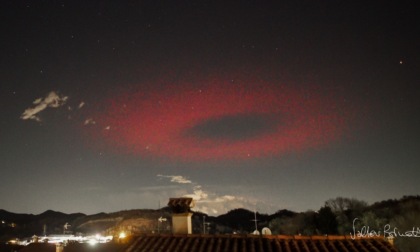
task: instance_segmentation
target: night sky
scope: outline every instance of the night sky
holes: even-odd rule
[[[197,202],[196,210],[217,216],[240,206],[268,214],[284,208],[295,211],[318,210],[328,199],[343,196],[372,202],[420,194],[420,91],[420,32],[415,2],[353,1],[82,1],[1,1],[0,6],[1,20],[0,96],[1,100],[0,157],[1,180],[0,189],[0,208],[13,212],[38,214],[49,209],[68,213],[81,212],[89,214],[166,206],[169,197],[193,196]]]

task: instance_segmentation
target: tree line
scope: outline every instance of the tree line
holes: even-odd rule
[[[295,212],[284,209],[277,212],[271,215],[257,213],[244,209],[234,209],[223,215],[216,217],[205,216],[209,224],[208,233],[218,233],[222,234],[231,233],[242,233],[247,234],[252,233],[255,229],[255,216],[257,220],[257,227],[260,232],[263,227],[269,227],[272,234],[293,235],[355,235],[355,230],[360,231],[363,227],[378,232],[383,235],[386,225],[392,229],[397,228],[397,230],[403,232],[415,229],[416,231],[420,226],[420,196],[405,196],[400,199],[387,200],[370,204],[364,201],[353,198],[339,197],[327,200],[319,210],[310,210],[303,212]],[[420,237],[395,237],[395,245],[402,251],[420,251]],[[197,232],[203,230],[202,223],[200,215],[196,215],[194,220],[197,228]]]

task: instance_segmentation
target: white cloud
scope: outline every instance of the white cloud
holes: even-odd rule
[[[89,118],[84,121],[84,125],[88,125],[95,124],[97,123],[91,118]]]
[[[172,179],[170,181],[175,183],[184,184],[191,184],[192,182],[193,181],[189,180],[182,176],[176,175],[160,175],[160,174],[156,176],[161,177],[168,178]]]
[[[33,103],[34,104],[40,104],[42,100],[42,98],[40,98],[36,99]]]
[[[68,99],[68,97],[66,96],[61,96],[52,90],[50,93],[43,98],[39,98],[34,101],[33,103],[35,106],[27,109],[23,112],[20,118],[24,120],[28,120],[29,119],[39,121],[41,121],[40,117],[37,115],[44,110],[49,107],[52,108],[56,108],[60,107],[64,105]]]
[[[162,175],[157,175],[158,177],[171,179],[170,182],[179,184],[183,184],[183,188],[188,192],[184,194],[175,195],[174,197],[188,197],[193,198],[196,204],[193,210],[209,214],[217,214],[224,213],[230,210],[238,208],[244,208],[251,209],[255,208],[255,203],[253,204],[245,197],[226,194],[227,195],[221,195],[217,193],[206,190],[200,185],[189,180],[182,176],[178,175],[174,176]]]
[[[194,186],[193,189],[193,193],[189,194],[183,195],[183,197],[188,197],[193,198],[196,202],[201,201],[208,199],[208,194],[201,189],[201,186]]]
[[[221,202],[232,201],[236,199],[236,197],[231,195],[223,195],[225,196],[218,197],[214,200],[217,202]]]

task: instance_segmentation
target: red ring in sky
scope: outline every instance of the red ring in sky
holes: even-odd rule
[[[185,160],[205,160],[241,159],[253,157],[275,156],[290,152],[299,152],[311,148],[317,148],[333,142],[343,134],[346,123],[346,114],[337,103],[337,99],[331,94],[322,93],[318,88],[303,89],[285,85],[276,85],[264,83],[238,84],[227,81],[223,82],[215,80],[200,86],[185,85],[175,88],[167,87],[162,91],[140,91],[122,94],[109,100],[107,107],[95,121],[104,128],[99,136],[112,148],[118,152],[130,153],[135,155]],[[256,128],[247,135],[247,126],[235,123],[226,126],[222,125],[241,117],[244,124],[259,120]],[[237,138],[232,138],[225,133],[218,134],[219,129],[234,131]],[[240,137],[243,131],[245,137]],[[216,127],[213,131],[212,126]]]

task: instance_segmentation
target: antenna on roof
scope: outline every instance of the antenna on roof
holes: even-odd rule
[[[160,226],[164,224],[162,223],[167,221],[167,218],[163,217],[163,212],[161,208],[160,201],[159,199],[158,204],[158,210],[160,213],[160,217],[156,220],[158,220],[157,226],[158,228],[158,232],[160,235]]]
[[[206,234],[206,230],[208,225],[210,225],[210,223],[205,221],[205,216],[203,216],[203,234]]]
[[[255,223],[255,232],[254,230],[253,234],[258,235],[259,235],[258,227],[257,226],[257,222],[258,222],[256,213],[257,213],[255,208],[254,215],[254,219],[250,221],[254,221]]]
[[[168,219],[161,216],[158,218],[158,232],[160,235],[160,223],[168,221],[166,220]]]

